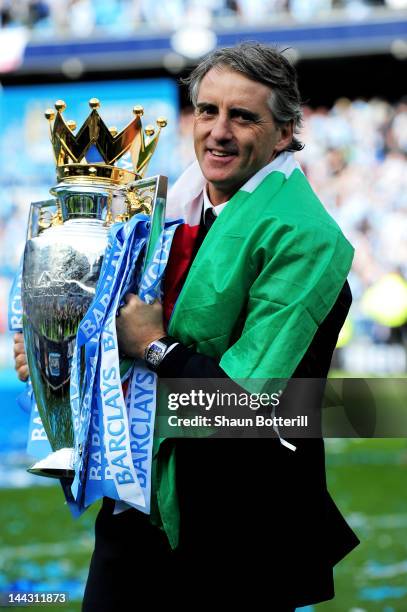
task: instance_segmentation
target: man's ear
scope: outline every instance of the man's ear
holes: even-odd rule
[[[293,137],[294,131],[293,121],[291,121],[281,125],[278,128],[280,133],[280,137],[275,147],[275,151],[281,152],[288,147],[291,142]]]

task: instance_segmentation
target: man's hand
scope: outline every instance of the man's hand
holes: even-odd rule
[[[163,323],[163,312],[162,305],[157,301],[152,304],[146,304],[136,295],[129,293],[125,297],[126,304],[120,309],[120,313],[116,320],[116,326],[119,349],[125,354],[130,357],[136,358],[143,358],[145,348],[152,342],[166,335]]]
[[[16,333],[14,336],[14,348],[15,370],[16,368],[18,378],[23,382],[27,380],[29,376],[29,373],[23,335],[22,333]]]

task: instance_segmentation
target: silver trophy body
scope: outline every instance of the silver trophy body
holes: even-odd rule
[[[114,220],[124,220],[130,216],[129,207],[137,214],[137,201],[142,212],[148,211],[151,215],[150,234],[144,265],[148,263],[154,248],[154,241],[164,225],[167,181],[165,177],[159,176],[136,181],[129,185],[114,185],[93,179],[91,183],[61,183],[50,192],[57,199],[32,204],[23,263],[22,290],[24,340],[34,395],[44,428],[54,452],[32,466],[29,472],[56,478],[73,477],[73,431],[70,402],[70,370],[78,325],[84,316],[94,296],[107,243],[109,226]]]

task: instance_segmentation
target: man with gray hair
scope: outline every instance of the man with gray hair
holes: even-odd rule
[[[247,43],[214,51],[200,63],[186,80],[195,110],[194,139],[197,162],[187,169],[169,193],[169,213],[183,216],[185,223],[177,230],[166,275],[164,304],[145,305],[138,297],[129,293],[116,324],[120,350],[129,357],[140,358],[161,378],[224,378],[234,381],[326,377],[337,338],[352,300],[346,279],[354,251],[310,187],[292,153],[303,147],[295,135],[301,124],[301,105],[295,70],[282,53],[261,44]],[[156,440],[153,470],[152,512],[150,517],[132,509],[115,516],[113,500],[105,500],[96,522],[96,541],[84,601],[84,611],[113,611],[159,598],[163,603],[195,606],[220,604],[243,605],[248,601],[255,610],[265,603],[274,611],[285,612],[334,597],[333,566],[359,542],[333,503],[326,486],[323,439],[287,439],[276,438],[187,438]]]

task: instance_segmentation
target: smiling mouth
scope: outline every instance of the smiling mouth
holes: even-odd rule
[[[236,152],[226,151],[222,151],[211,149],[207,149],[208,152],[212,155],[216,157],[228,157],[237,155],[237,153]]]

